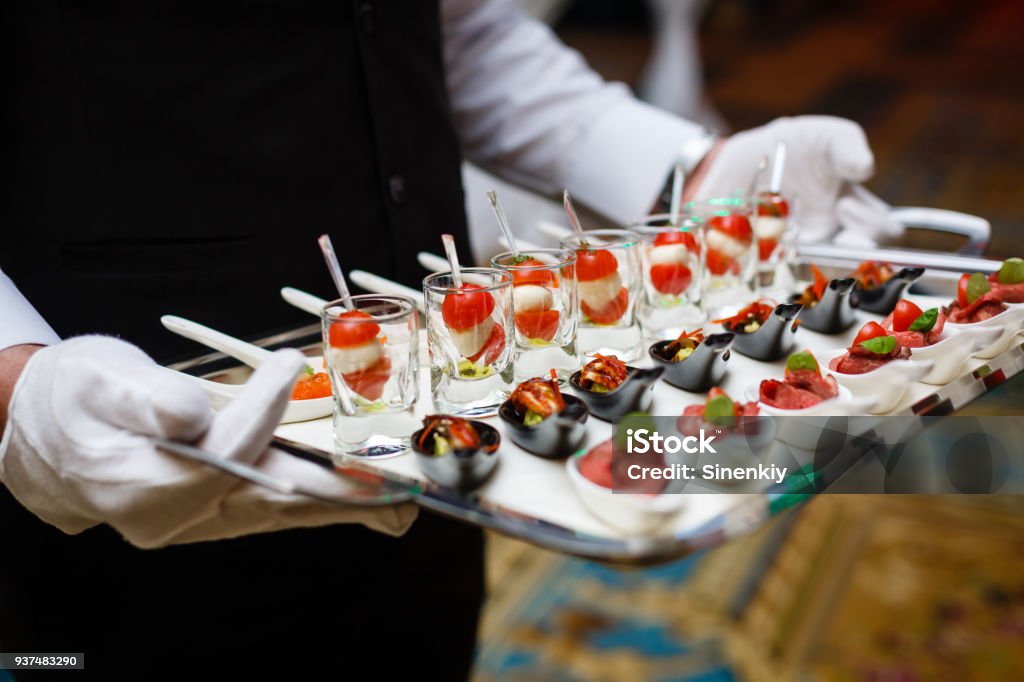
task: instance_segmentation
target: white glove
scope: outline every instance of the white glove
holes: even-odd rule
[[[316,465],[267,449],[304,360],[296,350],[279,351],[253,375],[239,396],[215,415],[203,391],[191,381],[157,365],[140,349],[117,339],[87,335],[37,351],[24,368],[11,398],[8,424],[0,445],[0,479],[22,504],[45,521],[72,535],[102,522],[111,525],[135,545],[145,547],[223,538],[294,527],[357,522],[394,536],[403,533],[417,516],[414,504],[377,508],[345,507],[272,492],[216,470],[157,450],[147,437],[151,436],[186,442],[328,493],[340,484]]]
[[[848,245],[869,246],[898,237],[904,232],[902,226],[888,216],[888,206],[859,184],[873,175],[874,159],[862,128],[852,121],[828,116],[801,116],[792,118],[780,118],[764,126],[739,133],[726,140],[695,191],[698,198],[704,199],[729,195],[740,189],[745,194],[749,189],[761,158],[773,159],[777,142],[784,141],[787,146],[787,156],[781,191],[785,197],[799,196],[800,242],[832,242]],[[759,184],[767,187],[769,168]]]

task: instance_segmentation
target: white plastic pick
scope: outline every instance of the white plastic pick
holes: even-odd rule
[[[519,249],[513,234],[507,217],[500,203],[496,191],[492,190],[487,192],[487,197],[492,207],[500,229],[514,257],[519,257]]]
[[[330,273],[345,308],[352,310],[353,306],[349,289],[333,246],[329,235],[325,234],[318,237],[318,243],[322,251]]]
[[[461,273],[454,238],[451,234],[442,234],[442,239],[445,251],[451,270],[452,279],[456,289],[461,289],[463,285]]]

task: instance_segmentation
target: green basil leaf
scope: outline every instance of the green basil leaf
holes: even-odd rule
[[[888,354],[895,350],[896,344],[896,340],[894,336],[878,336],[877,337],[863,341],[859,345],[873,353],[880,354]]]
[[[1011,258],[1004,261],[997,274],[997,281],[1002,284],[1018,284],[1024,282],[1024,259],[1018,258]]]
[[[786,368],[786,372],[792,372],[803,369],[810,370],[820,374],[819,364],[811,353],[806,351],[803,351],[791,354],[787,360]]]
[[[706,422],[725,426],[732,426],[736,416],[735,406],[730,398],[720,395],[708,400],[705,406],[704,419]]]
[[[989,292],[991,288],[987,278],[983,273],[977,272],[971,275],[967,284],[966,292],[968,304],[973,304],[985,294]]]
[[[934,308],[924,311],[908,328],[909,331],[918,331],[924,333],[931,331],[937,320],[938,308]]]

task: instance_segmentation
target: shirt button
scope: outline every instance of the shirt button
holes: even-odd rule
[[[406,199],[406,193],[405,180],[403,176],[397,174],[391,176],[388,180],[388,189],[391,200],[396,204],[400,205],[405,203]]]
[[[369,2],[364,2],[359,7],[357,13],[359,24],[363,32],[367,34],[373,34],[375,29],[375,12],[373,7]]]

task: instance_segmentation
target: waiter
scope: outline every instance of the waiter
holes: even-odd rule
[[[786,188],[802,193],[805,236],[865,243],[894,233],[881,203],[857,184],[872,172],[872,157],[860,128],[845,120],[809,117],[782,120],[725,140],[634,100],[624,87],[603,82],[543,26],[526,18],[512,0],[231,1],[138,3],[115,0],[27,0],[5,4],[5,213],[0,240],[0,515],[0,652],[85,651],[88,670],[105,680],[184,668],[335,670],[340,678],[358,661],[390,676],[423,673],[440,680],[467,676],[483,590],[481,533],[408,507],[372,511],[340,509],[268,492],[158,452],[146,438],[155,435],[181,440],[315,484],[320,472],[265,452],[302,359],[286,350],[255,374],[244,396],[214,417],[201,391],[155,365],[194,348],[159,327],[160,313],[176,313],[249,337],[307,321],[277,298],[282,284],[327,294],[331,287],[313,240],[326,231],[343,253],[343,263],[417,286],[416,252],[435,249],[441,231],[468,247],[460,175],[463,155],[517,183],[548,194],[567,186],[582,203],[620,222],[643,214],[652,206],[677,158],[690,174],[690,188],[709,196],[748,185],[757,161],[783,139],[790,145]]]

